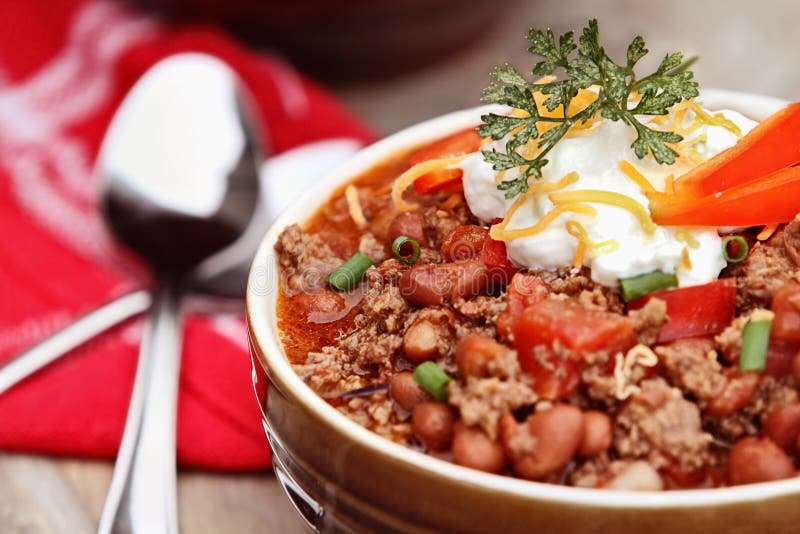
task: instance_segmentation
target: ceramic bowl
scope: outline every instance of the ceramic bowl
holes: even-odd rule
[[[592,532],[702,533],[717,532],[755,533],[800,531],[800,478],[728,488],[661,492],[626,492],[556,486],[485,473],[442,461],[386,440],[355,423],[319,398],[292,370],[281,345],[275,314],[279,275],[273,250],[278,234],[288,225],[307,220],[337,187],[396,152],[477,124],[484,108],[475,108],[442,116],[401,131],[365,149],[320,181],[319,185],[281,215],[264,238],[252,267],[247,294],[247,311],[255,387],[277,475],[294,504],[312,528],[320,531],[441,532]],[[709,91],[703,94],[704,105],[714,109],[735,109],[759,121],[786,103],[773,98],[723,91]]]

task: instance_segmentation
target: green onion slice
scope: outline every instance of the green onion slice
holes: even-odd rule
[[[749,252],[749,245],[744,237],[737,235],[733,235],[731,236],[726,236],[722,241],[722,251],[724,259],[729,263],[737,263],[743,261],[747,256]]]
[[[361,252],[357,252],[346,262],[329,276],[327,282],[334,288],[341,291],[347,291],[355,287],[363,278],[367,269],[374,264],[370,258]]]
[[[772,323],[773,314],[765,310],[756,310],[744,327],[742,335],[742,344],[741,353],[739,361],[739,369],[741,372],[750,371],[764,371],[766,363],[766,358],[769,342],[770,331]]]
[[[658,271],[644,274],[620,280],[623,299],[627,302],[632,300],[662,289],[677,287],[678,283],[677,279],[675,275]]]
[[[409,265],[414,263],[420,259],[421,251],[419,243],[415,240],[405,236],[399,236],[393,241],[391,248],[395,256],[401,261]],[[402,251],[405,245],[410,245],[412,249],[410,254],[404,255]]]
[[[436,400],[441,401],[446,401],[448,397],[447,386],[452,379],[430,360],[417,366],[413,373],[413,377],[416,382]]]

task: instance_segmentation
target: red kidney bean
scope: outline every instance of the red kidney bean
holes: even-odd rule
[[[399,236],[405,236],[415,240],[422,246],[426,245],[424,226],[424,218],[422,213],[418,211],[405,211],[394,217],[388,227],[388,236],[391,243]]]
[[[707,412],[712,415],[719,416],[724,416],[732,414],[746,405],[756,392],[760,381],[760,374],[751,372],[740,374],[736,372],[728,376],[728,381],[724,388],[720,394],[711,398],[708,403]]]
[[[764,435],[769,438],[777,445],[790,454],[795,450],[797,439],[800,434],[800,403],[794,403],[776,407],[772,410],[764,417],[762,426]]]
[[[455,360],[462,377],[474,376],[475,377],[483,377],[488,376],[488,367],[491,362],[507,353],[509,349],[491,338],[478,334],[470,333],[460,339],[457,343],[455,351]]]
[[[611,421],[608,415],[598,411],[587,411],[583,413],[584,425],[584,434],[583,439],[578,450],[578,455],[582,457],[587,458],[599,455],[607,451],[611,444],[612,440],[612,432]]]
[[[411,303],[420,306],[431,306],[440,305],[446,302],[450,302],[459,297],[468,297],[480,294],[485,290],[487,281],[486,268],[481,262],[471,260],[460,262],[417,265],[402,274],[398,281],[400,292]]]
[[[745,437],[734,444],[729,453],[728,462],[728,482],[733,485],[754,483],[775,480],[792,477],[796,474],[794,466],[791,460],[784,451],[767,438]]]
[[[493,440],[480,429],[465,426],[462,422],[457,422],[454,427],[454,434],[452,446],[453,461],[457,464],[479,470],[498,474],[504,467],[506,460],[502,446],[498,441]]]
[[[477,257],[481,250],[488,233],[488,229],[475,225],[461,225],[454,228],[444,239],[442,243],[441,248],[446,257],[449,261],[468,260]]]
[[[798,352],[794,358],[792,369],[792,374],[794,378],[796,383],[800,384],[800,352]]]
[[[519,423],[508,413],[501,420],[501,440],[512,462],[512,467],[516,475],[530,480],[542,480],[564,468],[577,452],[583,440],[584,432],[583,414],[580,409],[566,404],[559,404],[550,409],[532,414],[523,423]],[[530,434],[522,440],[529,441],[532,447],[530,451],[522,452],[515,451],[515,444],[518,440],[520,432]]]
[[[432,400],[430,396],[413,378],[413,373],[409,371],[405,371],[392,375],[388,380],[389,396],[401,407],[410,413],[418,403]]]
[[[313,289],[299,293],[293,297],[294,301],[301,307],[304,314],[307,318],[310,314],[333,313],[341,312],[345,306],[345,302],[343,298],[333,291],[326,289]]]
[[[453,411],[448,404],[437,402],[421,402],[414,407],[412,413],[412,430],[415,436],[429,449],[435,451],[443,451],[449,448],[452,441],[455,418]]]

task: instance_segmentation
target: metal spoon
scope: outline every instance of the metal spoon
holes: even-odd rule
[[[261,185],[261,197],[248,227],[235,242],[201,262],[195,269],[187,285],[192,294],[201,296],[209,310],[221,308],[220,296],[227,305],[228,299],[239,300],[244,298],[248,272],[258,243],[270,224],[280,212],[312,184],[322,173],[339,164],[359,149],[362,145],[354,139],[340,138],[309,143],[272,157],[262,163],[259,173]],[[110,328],[147,310],[152,302],[151,291],[143,289],[114,299],[87,313],[33,346],[0,365],[0,394]],[[240,309],[242,305],[236,301],[233,305]]]
[[[137,82],[115,115],[102,146],[98,167],[104,178],[103,205],[108,224],[117,238],[148,262],[157,278],[153,304],[142,344],[125,429],[98,531],[102,532],[178,533],[176,488],[175,443],[176,406],[181,344],[179,306],[190,273],[201,261],[234,242],[246,229],[257,204],[259,186],[255,136],[237,78],[224,63],[202,54],[182,54],[160,61]]]

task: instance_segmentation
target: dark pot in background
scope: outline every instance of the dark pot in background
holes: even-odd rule
[[[427,65],[478,40],[488,29],[498,13],[509,0],[299,0],[294,2],[283,0],[128,0],[178,21],[191,20],[220,24],[249,42],[276,49],[302,70],[325,80],[341,81],[390,76]]]

